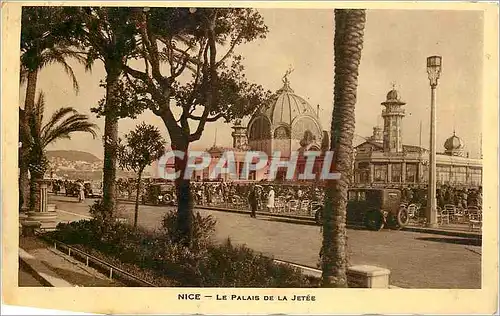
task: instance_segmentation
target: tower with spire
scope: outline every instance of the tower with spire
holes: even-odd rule
[[[395,88],[394,82],[392,85],[392,90],[387,93],[386,99],[387,100],[381,103],[385,108],[382,112],[382,116],[384,120],[383,145],[384,152],[398,153],[403,151],[402,132],[401,125],[402,127],[402,119],[405,115],[405,110],[401,107],[407,103],[401,101],[399,93]]]
[[[236,119],[232,127],[233,131],[231,135],[233,139],[233,148],[238,149],[246,150],[247,144],[248,144],[247,135],[247,127],[242,125],[240,119]]]

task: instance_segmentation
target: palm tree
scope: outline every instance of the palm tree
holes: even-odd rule
[[[50,144],[62,139],[70,139],[72,134],[76,132],[85,132],[90,133],[95,139],[96,135],[95,129],[97,128],[96,124],[89,122],[87,115],[79,114],[73,107],[63,107],[54,112],[48,121],[44,124],[44,115],[45,105],[44,94],[40,92],[32,114],[29,121],[30,133],[30,137],[28,159],[29,170],[31,175],[30,192],[30,211],[34,211],[36,195],[36,184],[38,180],[42,179],[48,167],[48,161],[46,155],[45,148]]]
[[[333,163],[336,171],[341,174],[340,180],[327,182],[325,204],[323,218],[322,272],[322,282],[324,287],[347,287],[347,252],[346,217],[347,195],[352,173],[352,154],[353,148],[352,144],[355,126],[355,108],[357,96],[358,72],[361,56],[366,16],[365,10],[355,9],[335,9],[335,18],[334,54],[335,58],[334,105],[332,117],[330,149],[334,151]]]
[[[20,197],[20,209],[26,208],[29,188],[28,177],[28,159],[30,131],[30,117],[35,105],[37,81],[39,71],[47,65],[55,63],[60,64],[71,79],[75,90],[78,91],[78,83],[71,67],[67,62],[67,58],[75,58],[83,63],[81,55],[70,48],[77,44],[73,39],[75,29],[69,17],[65,15],[60,7],[24,7],[22,13],[21,39],[20,43],[21,57],[21,64],[20,77],[21,83],[26,83],[26,93],[24,109],[20,109],[20,140],[22,144],[19,155],[20,181],[19,185]]]
[[[102,61],[106,72],[105,85],[106,91],[105,98],[100,102],[96,112],[104,117],[104,134],[103,138],[104,144],[103,180],[103,206],[106,218],[111,218],[116,206],[116,171],[118,156],[118,120],[127,115],[120,111],[120,78],[123,72],[123,65],[136,54],[137,46],[136,37],[137,29],[135,21],[136,8],[124,7],[66,7],[66,15],[74,17],[78,25],[78,38],[82,44],[87,49],[86,68],[90,67],[97,60]]]

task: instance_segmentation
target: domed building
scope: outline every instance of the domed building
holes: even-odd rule
[[[276,96],[270,104],[264,105],[254,114],[249,123],[247,128],[248,142],[249,147],[253,150],[265,152],[269,156],[276,151],[280,151],[282,158],[290,157],[291,151],[306,150],[320,150],[323,132],[318,116],[318,108],[315,112],[313,108],[305,99],[294,93],[286,76],[283,79],[283,87],[276,92]]]
[[[457,137],[454,131],[452,136],[447,139],[444,144],[445,152],[445,154],[452,156],[463,156],[464,154],[464,144],[461,138]]]
[[[380,127],[374,127],[373,134],[355,148],[356,150],[354,165],[354,185],[359,186],[371,186],[394,187],[426,185],[428,180],[428,167],[429,151],[419,146],[404,144],[402,138],[403,120],[405,113],[403,106],[407,104],[402,100],[400,92],[393,88],[386,94],[386,100],[381,103],[384,108],[381,113],[384,122],[383,133]],[[482,181],[482,159],[470,158],[465,153],[465,143],[453,131],[453,135],[446,139],[444,146],[444,152],[438,153],[436,157],[436,168],[437,184],[480,186]]]
[[[319,151],[328,144],[328,133],[322,129],[318,115],[319,105],[316,110],[302,97],[296,94],[291,87],[287,77],[288,71],[283,78],[283,86],[278,90],[270,103],[261,105],[250,119],[247,126],[243,125],[242,120],[235,120],[232,134],[233,144],[231,148],[219,147],[216,138],[213,146],[207,150],[212,159],[210,165],[203,170],[196,170],[193,174],[193,180],[210,180],[210,175],[218,166],[219,158],[226,152],[231,152],[234,156],[235,168],[233,177],[227,174],[219,176],[216,180],[229,181],[245,180],[243,174],[246,155],[248,151],[257,151],[264,152],[268,157],[268,165],[258,170],[251,170],[248,175],[248,180],[276,180],[280,181],[286,180],[287,168],[278,167],[275,177],[270,176],[270,166],[276,157],[275,152],[280,151],[279,161],[288,161],[293,151],[298,151],[297,165],[293,179],[297,179],[298,175],[304,172],[305,160],[301,154],[305,151]],[[317,156],[312,172],[317,172],[322,162],[322,156]]]

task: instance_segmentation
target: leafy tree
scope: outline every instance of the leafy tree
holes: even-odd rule
[[[74,72],[67,62],[67,58],[73,58],[81,62],[82,58],[73,48],[76,43],[74,40],[75,28],[69,16],[65,15],[61,7],[23,7],[22,11],[20,51],[21,67],[21,82],[26,82],[26,93],[24,109],[19,109],[20,113],[19,135],[22,144],[19,155],[20,181],[19,185],[20,199],[20,208],[25,209],[29,191],[28,168],[28,159],[30,131],[29,123],[35,104],[37,80],[39,71],[44,67],[50,64],[56,63],[62,66],[72,81],[74,89],[78,92],[78,84]]]
[[[40,92],[29,122],[30,132],[28,159],[29,170],[31,175],[30,192],[30,211],[34,211],[36,200],[35,202],[36,195],[37,181],[43,178],[45,173],[48,168],[48,160],[46,156],[46,147],[60,139],[70,139],[72,134],[76,132],[83,132],[90,133],[95,139],[96,135],[95,129],[98,127],[89,121],[87,115],[79,114],[73,107],[63,107],[54,112],[48,121],[44,124],[44,119],[45,103],[44,94]]]
[[[122,169],[132,170],[137,173],[136,196],[134,218],[134,227],[137,227],[138,216],[139,198],[141,190],[141,180],[144,169],[163,155],[165,151],[165,142],[159,130],[155,127],[151,125],[148,125],[143,122],[132,131],[126,135],[125,134],[126,143],[119,146],[118,154],[119,164]]]
[[[353,9],[335,9],[335,16],[334,57],[335,55],[334,106],[332,115],[331,136],[331,142],[330,147],[334,152],[333,164],[336,171],[341,173],[341,178],[335,181],[329,180],[326,188],[323,221],[322,270],[322,281],[324,287],[347,287],[347,252],[346,217],[347,195],[352,173],[352,153],[353,149],[352,142],[354,138],[356,94],[358,82],[358,72],[363,44],[364,29],[366,17],[365,10]]]
[[[184,179],[184,172],[187,161],[187,153],[190,143],[200,139],[207,122],[214,122],[220,119],[228,121],[250,114],[270,97],[270,93],[258,85],[247,82],[240,56],[234,54],[234,47],[266,36],[267,29],[260,14],[252,9],[222,9],[153,8],[144,10],[136,9],[137,24],[139,29],[140,46],[138,56],[145,64],[141,70],[125,65],[127,85],[133,90],[131,102],[148,108],[164,122],[170,137],[172,149],[184,152],[185,157],[175,157],[175,170],[180,172],[180,177],[175,181],[178,200],[178,225],[180,240],[184,245],[189,245],[191,237],[192,208],[189,179]]]

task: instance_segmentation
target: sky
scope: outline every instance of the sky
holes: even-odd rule
[[[403,144],[414,144],[429,148],[430,90],[426,69],[426,57],[433,55],[441,55],[443,59],[443,68],[437,91],[437,151],[444,151],[443,144],[453,133],[462,138],[471,157],[480,157],[481,121],[483,102],[482,90],[483,62],[483,16],[481,11],[368,10],[364,39],[364,44],[359,72],[358,99],[356,106],[356,145],[372,134],[372,128],[377,125],[382,126],[381,105],[393,83],[406,103],[402,129]],[[313,106],[320,105],[320,120],[324,130],[329,130],[333,105],[333,84],[334,72],[333,55],[334,17],[333,10],[315,9],[258,9],[269,29],[267,37],[238,47],[237,52],[243,56],[247,79],[272,91],[281,88],[283,75],[291,67],[294,71],[288,76],[291,88]],[[100,128],[97,139],[85,134],[75,134],[71,140],[61,140],[47,149],[51,150],[58,149],[87,151],[102,159],[103,153],[101,137],[104,130],[104,118],[97,118],[89,110],[104,96],[104,90],[99,87],[99,81],[105,78],[104,67],[98,61],[91,73],[85,72],[84,67],[71,62],[80,85],[79,93],[75,94],[70,81],[59,65],[50,65],[40,72],[37,89],[45,91],[46,111],[50,113],[63,106],[71,106],[90,117]],[[209,148],[216,141],[218,146],[232,146],[231,125],[221,122],[207,123],[203,137],[191,147],[197,149]],[[168,134],[162,121],[147,110],[135,120],[123,119],[119,124],[120,137],[143,121],[158,127],[168,141]],[[21,105],[24,101],[25,87],[21,87]]]

